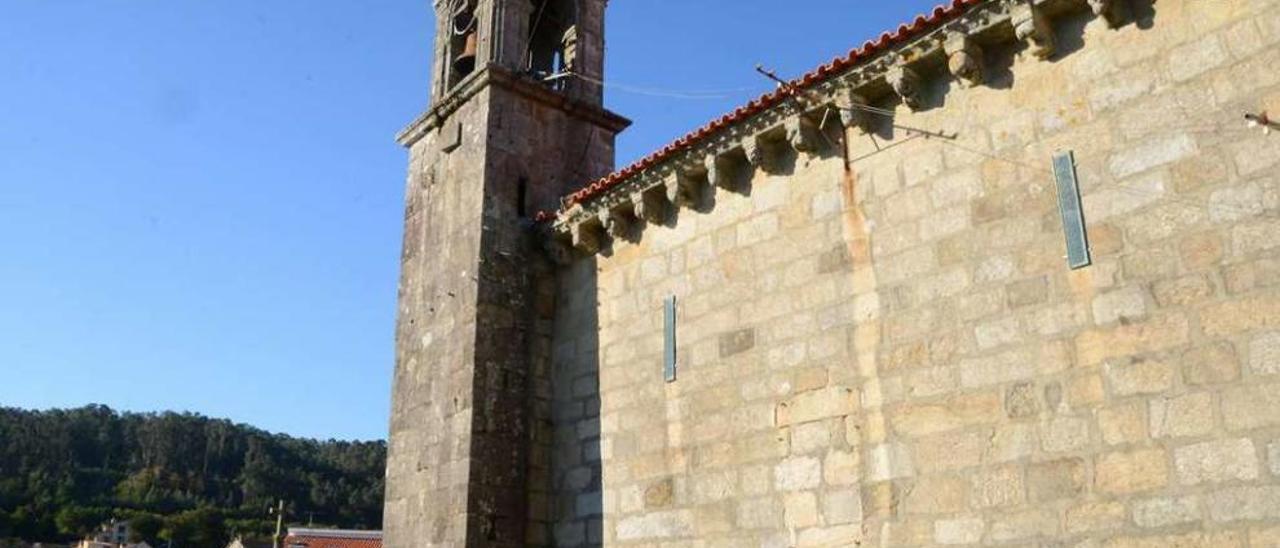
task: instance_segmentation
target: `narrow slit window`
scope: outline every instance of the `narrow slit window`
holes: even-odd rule
[[[517,182],[516,209],[518,217],[523,218],[527,217],[527,212],[528,208],[527,204],[528,180],[522,177]]]
[[[666,382],[674,382],[676,377],[676,298],[673,294],[664,300],[664,377]]]

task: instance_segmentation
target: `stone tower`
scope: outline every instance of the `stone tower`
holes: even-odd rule
[[[630,122],[602,109],[603,25],[606,0],[435,0],[436,24],[431,107],[397,137],[410,152],[396,339],[397,345],[384,528],[386,545],[393,548],[436,546],[510,546],[542,543],[537,508],[546,497],[545,451],[535,449],[544,439],[549,380],[549,322],[554,300],[554,268],[545,260],[533,228],[535,212],[554,209],[566,191],[613,170],[614,138]]]

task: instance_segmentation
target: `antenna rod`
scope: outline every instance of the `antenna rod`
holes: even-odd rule
[[[273,537],[273,548],[280,548],[282,528],[284,506],[284,502],[281,498],[278,502],[278,506],[275,535]]]
[[[778,77],[775,71],[767,69],[761,64],[757,63],[755,67],[756,71],[767,78],[777,83],[778,86],[784,88],[792,88],[791,84]]]

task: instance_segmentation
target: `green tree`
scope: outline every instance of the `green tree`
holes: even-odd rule
[[[225,525],[223,516],[217,510],[210,508],[201,508],[169,516],[165,522],[165,527],[161,534],[161,538],[171,541],[176,545],[181,547],[202,548],[222,548],[230,540]]]
[[[72,537],[84,537],[96,530],[101,524],[107,520],[109,513],[103,508],[86,508],[74,506],[66,506],[57,512],[54,519],[59,533]]]
[[[5,539],[13,536],[12,520],[8,512],[2,508],[0,508],[0,539]]]
[[[165,524],[164,520],[159,516],[149,513],[139,513],[129,517],[130,529],[130,535],[129,542],[136,543],[145,541],[149,543],[154,543],[159,537],[160,532],[163,528]]]

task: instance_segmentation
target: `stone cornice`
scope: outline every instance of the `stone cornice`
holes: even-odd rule
[[[490,64],[461,80],[453,90],[397,134],[396,141],[404,147],[411,146],[432,130],[438,128],[456,111],[490,85],[499,86],[519,94],[524,97],[563,111],[574,117],[584,120],[616,134],[630,125],[630,120],[593,104],[569,98],[548,88],[529,78],[496,64]]]
[[[731,185],[734,170],[763,168],[763,146],[789,146],[801,153],[813,153],[816,124],[833,120],[847,128],[868,128],[868,112],[857,107],[892,94],[911,110],[922,107],[925,76],[936,66],[947,67],[945,76],[957,79],[964,88],[983,84],[982,47],[1015,40],[1027,42],[1029,54],[1042,60],[1055,54],[1053,20],[1066,14],[1090,10],[1115,27],[1117,11],[1109,0],[982,0],[975,3],[951,19],[808,86],[791,88],[788,98],[703,137],[647,167],[611,183],[607,189],[565,204],[550,225],[551,247],[571,246],[581,253],[598,252],[603,236],[620,237],[634,220],[656,218],[654,211],[693,206],[703,189]],[[563,250],[557,250],[552,256],[568,256]],[[660,199],[665,207],[659,208],[654,199]]]

